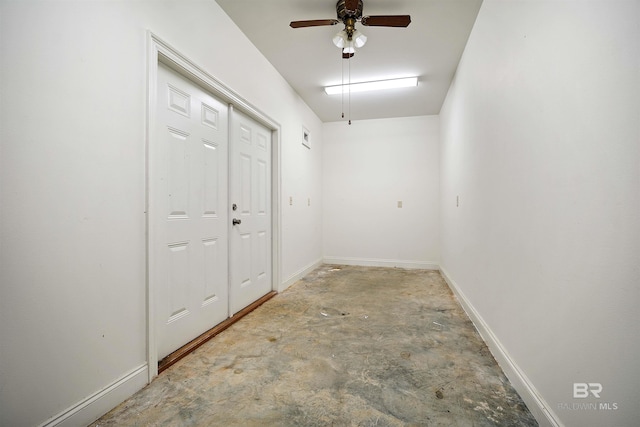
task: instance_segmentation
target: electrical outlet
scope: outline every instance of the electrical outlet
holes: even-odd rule
[[[292,206],[293,204],[293,198],[291,195],[289,198],[289,205]]]

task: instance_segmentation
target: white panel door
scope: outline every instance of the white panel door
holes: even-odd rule
[[[232,110],[230,126],[230,196],[232,223],[230,238],[230,305],[231,313],[234,314],[272,290],[271,263],[271,130],[236,110]]]
[[[150,164],[149,171],[150,193],[150,279],[156,292],[156,331],[159,360],[216,325],[228,317],[228,279],[228,107],[196,85],[163,65],[159,65],[158,72],[157,138],[149,148]]]

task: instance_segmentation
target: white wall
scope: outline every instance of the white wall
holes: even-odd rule
[[[121,390],[132,392],[146,376],[145,241],[145,178],[146,30],[154,32],[281,125],[283,196],[312,197],[312,206],[295,210],[282,200],[282,284],[321,258],[321,195],[322,123],[241,33],[214,1],[24,1],[0,2],[1,83],[0,216],[0,426],[30,426],[40,424],[92,396],[108,401]],[[314,149],[308,150],[300,144],[303,124],[314,134]],[[68,422],[77,426],[89,421],[81,415],[101,410],[98,403]],[[103,397],[97,394],[112,384],[115,388]],[[113,382],[123,378],[130,381],[120,387]]]
[[[327,262],[366,265],[396,266],[410,268],[437,268],[439,259],[439,218],[439,156],[438,152],[439,120],[438,116],[420,116],[416,117],[355,121],[350,126],[344,122],[324,123],[323,128],[323,142],[324,255]],[[397,207],[398,201],[402,201],[402,208]]]
[[[323,203],[322,190],[323,143],[322,132],[322,126],[314,116],[303,120],[305,129],[310,132],[311,149],[302,145],[303,124],[293,125],[291,139],[285,149],[290,152],[288,161],[283,164],[283,173],[287,178],[283,185],[282,197],[283,231],[285,244],[283,258],[283,282],[280,290],[283,290],[317,266],[322,263],[322,207]],[[304,104],[300,103],[300,108],[309,108]]]
[[[568,426],[636,426],[640,415],[638,400],[640,369],[639,310],[640,290],[640,99],[639,80],[640,38],[638,23],[640,9],[638,1],[484,1],[441,114],[441,267],[489,331],[490,335],[514,364],[532,388],[519,388],[525,395],[536,391],[556,419]],[[573,382],[602,383],[601,398],[573,399]],[[566,409],[561,404],[596,403],[599,410]],[[618,410],[600,410],[600,403],[617,404]],[[537,408],[530,407],[542,418]]]

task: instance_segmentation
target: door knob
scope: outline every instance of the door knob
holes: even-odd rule
[[[233,226],[241,224],[241,220],[235,218],[232,220],[232,224],[235,225]]]

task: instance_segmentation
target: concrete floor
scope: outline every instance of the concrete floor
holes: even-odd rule
[[[419,426],[536,426],[536,422],[489,352],[486,346],[437,271],[325,265],[269,301],[163,373],[148,386],[93,424],[99,426]]]

